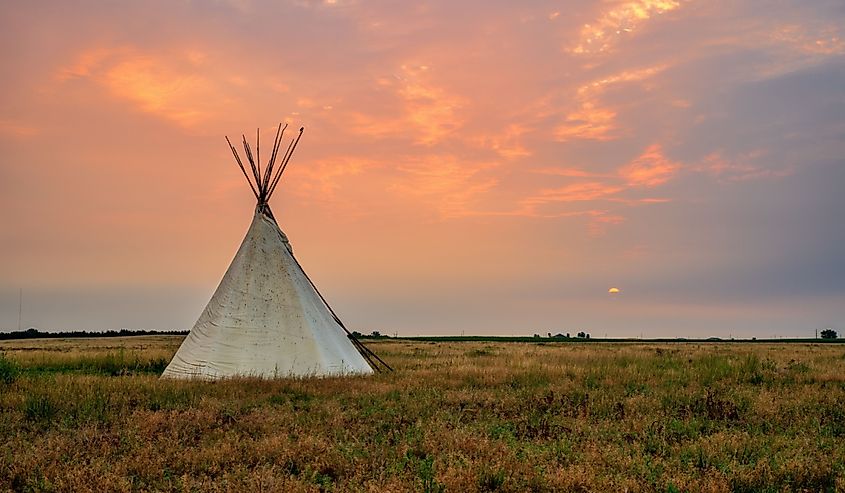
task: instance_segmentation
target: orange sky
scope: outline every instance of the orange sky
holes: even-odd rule
[[[50,329],[189,328],[224,272],[251,218],[253,199],[222,138],[261,128],[268,144],[279,120],[307,130],[272,204],[301,261],[351,328],[403,334],[577,332],[584,329],[597,335],[806,335],[818,328],[845,326],[845,230],[842,226],[845,139],[845,14],[839,2],[743,2],[676,0],[545,2],[281,2],[235,0],[199,2],[38,2],[0,5],[0,47],[4,62],[0,78],[0,330],[17,329],[18,288],[25,289],[23,325]]]

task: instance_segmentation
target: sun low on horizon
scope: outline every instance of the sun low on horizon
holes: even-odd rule
[[[272,198],[273,213],[304,267],[351,329],[403,335],[573,333],[580,331],[617,336],[751,337],[812,336],[815,330],[845,327],[845,230],[840,217],[845,206],[845,9],[836,1],[763,3],[688,0],[534,1],[512,3],[313,1],[91,2],[71,6],[61,2],[0,4],[0,47],[6,69],[0,75],[0,332],[33,326],[46,330],[189,329],[216,287],[250,224],[256,201],[225,140],[261,139],[261,159],[266,162],[278,123],[306,130]]]

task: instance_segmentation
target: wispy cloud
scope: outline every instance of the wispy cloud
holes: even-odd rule
[[[603,200],[613,196],[624,190],[624,186],[608,184],[604,182],[591,181],[589,182],[580,182],[574,183],[557,188],[541,190],[538,194],[530,197],[522,201],[522,204],[528,206],[533,209],[540,205],[551,203],[570,202],[579,202]]]
[[[576,108],[567,112],[563,120],[554,130],[554,137],[561,142],[576,139],[607,141],[616,139],[621,131],[617,122],[618,110],[610,107],[601,100],[601,95],[611,87],[628,83],[646,81],[666,69],[666,65],[660,65],[633,70],[627,70],[591,81],[577,88],[575,95]]]
[[[765,150],[759,149],[729,157],[722,151],[715,151],[708,154],[698,163],[690,168],[694,171],[703,172],[715,178],[721,182],[742,182],[751,180],[781,178],[791,175],[795,172],[795,166],[777,167],[767,167],[761,163],[767,156]]]
[[[840,55],[845,53],[845,42],[842,38],[842,26],[828,25],[813,29],[797,24],[787,24],[775,29],[771,34],[773,41],[784,44],[804,53],[814,55]]]
[[[566,115],[563,122],[555,128],[554,135],[557,140],[562,141],[581,139],[604,141],[612,140],[616,138],[615,132],[619,129],[616,123],[617,112],[609,108],[597,106],[595,101],[588,100],[581,102],[579,107]]]
[[[505,158],[513,159],[532,155],[532,151],[522,143],[521,138],[524,134],[528,133],[529,129],[524,125],[512,123],[507,125],[503,131],[496,133],[491,132],[484,136],[478,138],[477,141],[481,147],[485,147],[491,149],[501,156]]]
[[[579,168],[565,167],[539,167],[534,172],[570,181],[562,186],[551,188],[544,188],[520,201],[517,211],[521,215],[533,217],[564,217],[576,215],[583,215],[589,217],[588,228],[591,234],[603,234],[609,226],[622,223],[625,218],[624,207],[664,203],[671,200],[667,198],[643,197],[628,197],[627,192],[657,187],[670,181],[682,167],[681,163],[673,161],[666,157],[660,144],[653,144],[645,149],[640,155],[611,172],[593,172]],[[571,208],[583,203],[585,207]]]
[[[653,187],[664,184],[672,178],[680,168],[680,164],[670,160],[664,155],[662,147],[659,143],[650,146],[638,157],[618,170],[621,178],[625,180],[628,185],[643,187]]]
[[[532,172],[542,174],[576,178],[613,178],[614,174],[604,173],[598,173],[585,170],[581,168],[573,167],[537,167],[532,170]]]
[[[469,162],[450,155],[431,155],[420,159],[412,158],[403,161],[397,168],[401,175],[399,180],[389,188],[401,197],[421,199],[427,206],[436,211],[444,218],[452,218],[478,215],[481,210],[477,202],[498,184],[498,179],[488,176],[484,176],[483,172],[496,167],[497,163],[477,162]]]
[[[310,162],[305,166],[295,166],[286,171],[282,179],[290,185],[286,186],[291,188],[303,199],[308,201],[329,202],[334,204],[335,195],[337,191],[349,177],[365,173],[371,173],[383,167],[381,163],[371,160],[352,157],[334,157]]]
[[[353,123],[352,130],[357,133],[380,138],[402,136],[418,144],[429,146],[436,144],[461,127],[465,120],[459,115],[459,110],[465,103],[465,98],[453,94],[433,81],[430,65],[407,63],[402,65],[394,76],[378,78],[377,83],[381,91],[388,90],[398,102],[399,107],[393,109],[395,114],[376,113],[365,108],[356,108],[351,112],[350,117]]]
[[[623,37],[641,28],[644,23],[653,17],[681,7],[681,2],[677,0],[627,0],[621,1],[609,2],[609,6],[603,10],[595,20],[582,27],[579,38],[571,52],[578,54],[587,54],[611,51]]]
[[[98,48],[81,53],[74,62],[58,71],[58,80],[66,82],[72,79],[86,79],[102,86],[114,96],[133,104],[136,109],[165,119],[186,127],[194,126],[225,113],[231,87],[239,85],[236,78],[221,77],[221,72],[215,69],[204,52],[188,49],[165,54],[140,50],[132,47]]]
[[[399,88],[399,93],[406,103],[406,120],[414,126],[418,133],[417,142],[428,145],[434,144],[461,126],[462,120],[458,115],[457,111],[462,104],[463,99],[449,93],[444,89],[429,82],[426,77],[429,72],[429,67],[425,65],[414,66],[404,65],[402,81]]]

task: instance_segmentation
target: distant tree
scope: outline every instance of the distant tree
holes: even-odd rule
[[[552,333],[550,332],[548,332],[548,338],[552,338]]]
[[[589,339],[590,338],[590,334],[588,333],[586,333],[585,336],[586,339]]]
[[[533,336],[535,338],[540,338],[540,335],[535,333]]]
[[[829,329],[822,330],[820,333],[822,339],[837,339],[838,335],[836,331],[829,328]]]
[[[379,331],[372,331],[371,336],[375,338],[381,337],[381,335]]]
[[[358,338],[362,337],[362,333],[358,331],[353,331],[352,333],[353,337]]]
[[[569,335],[571,334],[567,332],[565,337],[568,338],[572,337]]]
[[[579,332],[578,332],[576,336],[579,338],[585,338],[586,336],[585,332],[581,331]]]

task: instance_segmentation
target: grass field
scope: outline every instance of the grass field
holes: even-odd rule
[[[802,344],[657,344],[450,342],[377,341],[368,344],[397,370],[369,377],[266,381],[245,379],[211,383],[160,381],[157,377],[182,340],[178,336],[95,339],[4,341],[0,349],[0,489],[20,491],[624,491],[845,491],[845,346]]]

